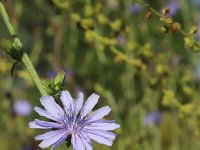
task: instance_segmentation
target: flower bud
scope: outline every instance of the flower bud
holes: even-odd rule
[[[166,26],[162,26],[161,29],[162,32],[167,33],[169,32],[169,27],[165,25]]]
[[[166,23],[168,24],[172,24],[173,22],[173,18],[169,17],[171,18],[166,18]]]
[[[60,71],[56,76],[54,79],[47,80],[43,81],[43,86],[48,95],[57,96],[59,95],[62,89],[65,78],[65,73],[64,71]]]
[[[170,9],[169,8],[165,8],[162,10],[162,14],[166,15],[170,13]]]
[[[199,52],[200,46],[200,45],[199,45],[190,37],[186,37],[184,38],[185,46],[190,48],[194,51],[192,52]]]
[[[197,33],[198,29],[199,28],[195,25],[193,26],[192,27],[189,33],[191,35]]]
[[[189,46],[187,47],[193,48],[191,47],[195,44],[194,43],[191,39],[191,38],[186,37],[184,38],[185,46]]]
[[[57,86],[61,87],[63,85],[65,78],[65,72],[64,71],[60,71],[56,76],[54,80],[54,84]]]
[[[21,60],[23,54],[23,52],[20,46],[20,48],[17,48],[16,44],[11,42],[12,41],[7,40],[3,40],[1,44],[2,47],[5,51],[5,53],[14,59],[18,61],[22,61]]]

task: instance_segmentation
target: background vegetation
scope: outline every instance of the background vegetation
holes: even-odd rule
[[[45,1],[37,0],[32,1],[28,0],[7,0],[5,4],[12,22],[20,38],[23,42],[24,48],[29,55],[37,71],[42,79],[53,79],[59,70],[64,70],[66,74],[64,89],[69,90],[75,98],[78,91],[83,91],[86,99],[93,92],[100,94],[99,106],[109,105],[112,109],[112,114],[107,118],[115,118],[117,123],[121,124],[121,128],[115,132],[119,135],[111,148],[94,143],[94,150],[106,149],[121,150],[200,150],[200,101],[199,97],[200,89],[200,55],[187,48],[188,45],[183,36],[180,32],[173,32],[170,27],[168,33],[163,32],[163,27],[166,27],[157,15],[153,13],[148,16],[146,8],[142,7],[131,0],[52,0]],[[28,72],[22,64],[17,64],[14,70],[14,78],[11,77],[10,72],[14,61],[5,55],[1,49],[0,56],[0,149],[9,150],[37,150],[39,143],[34,140],[34,136],[43,131],[28,129],[28,122],[39,116],[34,112],[26,116],[22,116],[14,109],[16,101],[25,100],[30,102],[32,106],[40,106],[39,101],[40,94]],[[167,17],[171,17],[180,23],[183,30],[189,33],[195,23],[198,27],[200,20],[199,12],[200,4],[199,0],[155,0],[150,2],[151,7],[161,13],[162,10],[165,6],[171,10]],[[0,40],[11,38],[2,19],[0,19]],[[194,35],[198,41],[200,38],[200,31]],[[67,149],[65,143],[57,150]]]

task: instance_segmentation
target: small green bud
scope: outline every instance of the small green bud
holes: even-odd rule
[[[93,15],[94,13],[94,8],[90,5],[85,5],[84,12],[84,16],[87,16],[88,17]]]
[[[81,18],[79,14],[75,13],[71,13],[70,16],[75,22],[77,22],[81,20]]]
[[[118,19],[116,20],[115,21],[110,23],[110,27],[115,31],[119,31],[122,25],[122,21]]]
[[[187,47],[192,48],[194,44],[193,40],[190,38],[186,37],[184,38],[185,46],[189,46]]]
[[[92,30],[86,30],[85,35],[85,39],[89,42],[93,42],[94,41],[96,37],[96,33]]]
[[[195,42],[191,37],[186,37],[184,38],[185,46],[190,48],[194,51],[192,52],[199,52],[200,46],[196,43]]]
[[[173,22],[173,18],[169,17],[170,18],[166,18],[166,23],[168,24],[172,24]]]
[[[17,38],[15,36],[14,40],[13,45],[17,51],[20,51],[22,49],[22,45],[21,41]]]
[[[85,29],[90,29],[94,24],[94,20],[90,18],[85,18],[80,20],[81,26]]]
[[[177,98],[176,100],[175,92],[171,90],[165,90],[164,93],[162,101],[162,103],[164,106],[168,106],[172,105],[178,107],[180,106],[180,104],[178,100]]]
[[[54,80],[54,84],[57,86],[62,86],[63,82],[64,84],[65,76],[65,72],[64,71],[60,71],[56,76]]]
[[[169,8],[165,8],[162,10],[162,14],[166,15],[170,13],[170,9]]]
[[[8,40],[3,40],[1,44],[2,48],[4,49],[6,54],[8,55],[12,54],[10,53],[15,50],[14,46],[13,46],[12,42],[11,42]]]
[[[70,5],[69,2],[68,2],[64,0],[52,0],[53,3],[58,7],[62,9],[66,9],[65,10],[69,8]]]
[[[64,71],[60,71],[56,76],[54,79],[46,80],[45,80],[41,83],[43,83],[43,86],[48,95],[56,96],[60,96],[59,95],[62,89],[63,84],[65,79],[65,75]]]
[[[97,17],[98,22],[102,25],[104,25],[108,23],[109,21],[107,17],[106,19],[106,16],[102,14],[98,14]]]
[[[54,86],[53,81],[54,80],[43,80],[42,83],[43,87],[47,93],[49,95],[53,95],[53,97],[55,92],[54,91],[53,84]]]
[[[165,66],[160,64],[159,63],[156,67],[156,72],[158,75],[162,75],[163,74],[167,71]]]
[[[168,33],[169,31],[169,27],[167,26],[163,26],[162,25],[161,30],[163,33]]]
[[[188,103],[188,104],[181,105],[180,108],[180,112],[185,114],[188,115],[192,113],[194,109],[194,105],[192,103]]]
[[[191,35],[197,33],[198,29],[199,28],[195,25],[193,26],[192,26],[190,31],[189,34]]]
[[[1,44],[2,48],[4,49],[6,54],[10,56],[14,59],[18,61],[22,61],[21,60],[23,54],[23,52],[20,45],[19,47],[16,40],[13,44],[11,41],[7,40],[3,40]]]

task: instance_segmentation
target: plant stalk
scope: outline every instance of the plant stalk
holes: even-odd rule
[[[28,55],[27,55],[24,51],[21,59],[24,64],[30,73],[34,81],[42,96],[48,95],[47,94],[43,87],[40,79],[30,59]],[[19,38],[18,38],[16,33],[11,23],[5,7],[3,3],[0,0],[0,12],[5,23],[8,30],[10,34],[14,39],[14,44],[18,46],[17,47],[16,51],[20,49],[22,49],[22,44]]]

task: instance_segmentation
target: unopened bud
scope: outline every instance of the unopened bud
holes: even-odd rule
[[[54,80],[54,84],[57,86],[62,86],[64,82],[65,78],[65,72],[61,70],[60,73],[59,71]]]
[[[164,8],[162,11],[163,14],[166,15],[170,13],[170,9],[168,8]]]
[[[14,59],[18,61],[22,61],[21,60],[23,53],[22,49],[20,48],[16,48],[16,44],[14,42],[14,45],[11,41],[7,40],[3,40],[1,44],[2,48],[4,49],[5,53]]]
[[[190,31],[189,34],[192,34],[190,35],[197,33],[198,29],[199,28],[195,25],[193,26],[192,26]]]
[[[167,33],[169,32],[169,27],[167,26],[162,26],[161,29],[162,32]]]
[[[65,78],[65,73],[64,71],[60,71],[56,76],[54,79],[46,80],[43,81],[43,86],[48,95],[51,95],[56,97],[59,96],[59,95],[62,90]]]
[[[169,17],[171,18],[167,18],[166,21],[167,24],[172,24],[173,22],[173,18]]]

